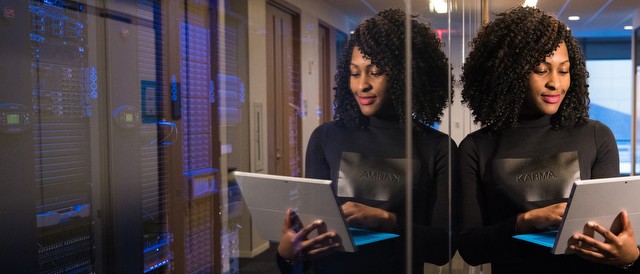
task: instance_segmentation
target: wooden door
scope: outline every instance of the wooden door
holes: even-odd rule
[[[299,62],[299,51],[295,35],[297,15],[289,11],[273,5],[267,5],[267,66],[268,78],[267,82],[268,142],[268,173],[301,177],[301,136]]]

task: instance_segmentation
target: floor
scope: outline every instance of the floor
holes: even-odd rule
[[[276,264],[275,255],[276,253],[277,245],[272,243],[268,249],[253,258],[240,258],[239,263],[239,274],[279,274],[280,272]],[[491,269],[489,265],[484,265],[473,267],[463,263],[462,259],[460,257],[457,253],[451,262],[451,263],[444,266],[438,266],[427,264],[425,264],[424,274],[443,274],[447,273],[458,274],[491,274]]]
[[[276,253],[277,245],[271,244],[269,248],[260,254],[252,258],[240,258],[239,263],[239,274],[276,274],[280,273],[276,263]]]

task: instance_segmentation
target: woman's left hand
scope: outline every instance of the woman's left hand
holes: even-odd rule
[[[604,237],[604,242],[595,239],[589,236],[582,234],[576,234],[572,238],[582,245],[571,245],[570,248],[576,251],[578,255],[587,260],[600,263],[617,266],[623,266],[628,265],[636,261],[640,255],[633,229],[626,211],[622,211],[617,218],[620,223],[621,231],[617,234],[605,228],[594,222],[588,222],[587,225],[595,231]]]
[[[390,232],[396,228],[396,214],[377,208],[354,202],[347,202],[342,205],[342,209],[348,223],[356,226]]]

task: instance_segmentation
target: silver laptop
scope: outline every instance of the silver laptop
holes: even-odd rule
[[[637,232],[640,228],[640,176],[628,176],[626,177],[615,177],[602,179],[578,180],[574,182],[563,219],[558,230],[539,233],[514,235],[514,238],[550,247],[553,254],[569,254],[575,252],[568,247],[577,243],[571,238],[574,234],[579,233],[591,236],[601,241],[605,240],[601,235],[586,226],[586,222],[593,221],[617,234],[621,229],[616,218],[622,210],[626,210],[633,227]]]
[[[234,175],[246,204],[260,236],[275,243],[280,240],[281,231],[286,213],[289,208],[293,209],[301,219],[303,225],[307,225],[318,219],[323,220],[327,225],[329,231],[334,231],[341,237],[345,252],[355,252],[358,246],[382,240],[398,237],[396,234],[376,232],[348,227],[332,189],[330,180],[325,180],[242,172],[235,171]],[[311,237],[318,234],[313,233]]]

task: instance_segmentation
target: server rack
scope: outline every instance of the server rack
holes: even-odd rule
[[[89,118],[91,114],[89,101],[91,96],[87,82],[87,35],[84,28],[88,22],[84,4],[79,2],[45,1],[31,1],[29,5],[30,25],[32,98],[34,114],[32,120],[34,167],[34,176],[36,212],[38,273],[90,272],[93,262],[93,224],[91,210],[91,183]]]
[[[216,4],[199,1],[180,2],[143,0],[79,1],[47,0],[1,1],[0,31],[6,39],[0,39],[0,71],[3,75],[0,96],[0,158],[1,190],[0,213],[12,224],[0,226],[0,263],[3,272],[20,273],[187,273],[220,272],[220,201],[219,144],[215,127],[217,117],[214,90],[215,60],[215,31],[210,28],[217,18],[211,14]],[[89,27],[100,32],[88,34]]]
[[[0,215],[3,219],[0,229],[0,247],[0,262],[2,272],[17,273],[21,271],[32,273],[36,272],[38,263],[36,255],[36,208],[35,204],[36,190],[34,183],[34,161],[32,155],[34,147],[32,127],[33,111],[33,103],[30,71],[31,65],[31,52],[29,37],[30,18],[29,13],[29,2],[0,1],[0,6],[2,13],[0,20],[0,32],[3,36],[0,40],[0,95],[0,152],[0,175],[0,192],[4,196],[0,201]]]

